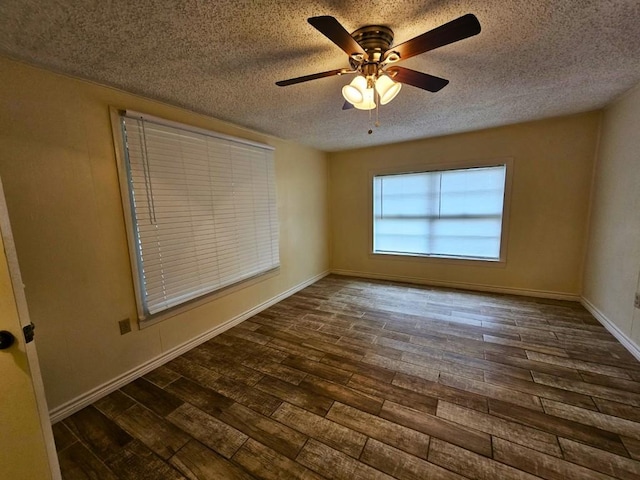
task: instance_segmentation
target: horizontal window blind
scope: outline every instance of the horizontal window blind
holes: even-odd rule
[[[127,173],[132,211],[142,305],[145,318],[198,297],[270,270],[279,266],[278,228],[273,150],[223,137],[156,122],[141,117],[122,115],[121,122],[125,144]]]
[[[374,176],[373,214],[373,250],[377,253],[406,254],[476,258],[481,259],[499,259],[500,253],[506,165],[441,171]]]

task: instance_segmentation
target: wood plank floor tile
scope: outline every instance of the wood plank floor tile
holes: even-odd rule
[[[456,376],[447,374],[441,374],[439,378],[439,383],[454,388],[490,398],[494,398],[525,407],[542,411],[542,407],[540,403],[540,398],[534,395],[523,393],[514,389]]]
[[[395,374],[395,371],[371,365],[358,361],[356,361],[335,355],[327,354],[319,361],[346,371],[370,377],[383,382],[391,383]]]
[[[390,400],[402,405],[409,406],[420,411],[431,414],[435,413],[437,402],[436,396],[431,397],[401,386],[377,381],[369,377],[358,375],[354,375],[348,385],[359,391],[372,395],[381,399]],[[368,413],[378,414],[382,406],[382,401],[380,401],[379,407],[376,411]],[[353,406],[358,406],[347,402],[343,402]],[[409,377],[413,379],[418,377]],[[436,385],[432,381],[431,384]],[[418,380],[423,381],[423,379]]]
[[[203,386],[210,388],[221,376],[221,375],[199,364],[193,362],[187,359],[183,356],[180,356],[165,364],[166,367],[183,376],[194,381]]]
[[[118,480],[118,478],[101,460],[81,443],[77,442],[58,453],[59,464],[65,480]]]
[[[136,404],[116,418],[115,423],[132,436],[141,442],[157,455],[165,460],[169,458],[181,448],[190,440],[190,436],[186,434],[176,427],[162,418],[140,405]]]
[[[335,480],[351,479],[356,480],[393,480],[391,477],[342,453],[314,440],[310,440],[305,446],[296,460],[300,463],[315,471],[328,479]]]
[[[542,399],[545,411],[548,415],[553,415],[571,420],[625,436],[640,440],[640,423],[610,415],[585,409],[546,399]]]
[[[597,410],[594,402],[589,396],[584,394],[586,392],[577,393],[571,390],[562,388],[558,385],[552,385],[542,382],[533,382],[521,380],[507,375],[485,372],[485,382],[488,383],[530,394],[540,398],[547,398],[590,409]],[[539,374],[533,374],[538,376],[533,378],[544,378]]]
[[[324,363],[313,361],[292,355],[282,361],[282,364],[293,368],[294,369],[314,375],[336,383],[347,384],[353,373]]]
[[[374,394],[360,389],[356,389],[312,376],[308,376],[301,384],[300,386],[312,394],[319,395],[340,402],[369,413],[376,414],[380,411],[383,401]]]
[[[560,376],[567,379],[581,380],[582,378],[579,371],[575,369],[559,366],[543,362],[533,361],[526,358],[518,357],[514,357],[506,355],[500,355],[492,353],[486,353],[485,358],[489,361],[521,368],[533,372],[537,372]]]
[[[383,419],[377,416],[366,413],[340,403],[336,402],[327,415],[326,418],[353,430],[354,430],[411,454],[421,458],[426,459],[428,451],[429,441],[429,436],[414,430]]]
[[[611,480],[611,477],[587,468],[566,461],[510,442],[499,438],[494,438],[493,446],[494,448],[494,458],[498,461],[545,479],[554,480],[563,480],[569,478],[577,478],[587,480]]]
[[[166,387],[166,391],[181,399],[194,405],[207,413],[216,416],[220,415],[223,411],[232,405],[234,401],[222,395],[211,389],[201,386],[194,382],[183,377]]]
[[[64,424],[71,430],[76,437],[89,447],[91,451],[101,458],[106,459],[118,454],[123,450],[126,445],[133,441],[132,437],[92,406],[88,406],[78,412],[72,416],[64,420]]]
[[[564,349],[555,347],[552,347],[531,342],[526,342],[499,337],[485,334],[483,337],[484,341],[487,342],[516,347],[524,350],[528,350],[553,355],[564,357],[568,357],[568,355]]]
[[[445,352],[443,355],[443,360],[453,362],[485,372],[495,373],[507,375],[524,380],[532,381],[530,370],[509,365],[493,361],[487,358],[483,359],[469,356],[455,352]]]
[[[439,373],[445,373],[462,376],[481,381],[483,380],[483,370],[477,368],[461,362],[445,360],[444,355],[440,358],[435,358],[425,355],[406,352],[401,357],[402,361],[420,366],[427,371],[432,370]],[[408,370],[401,370],[396,368],[396,370],[410,375],[419,376],[428,380],[437,381],[437,375],[432,375],[416,374],[414,368],[413,372]]]
[[[119,390],[117,390],[93,403],[94,408],[95,407],[109,418],[113,419],[115,418],[136,403],[133,399]]]
[[[594,400],[600,412],[610,415],[626,419],[640,424],[640,408],[600,398],[594,397]]]
[[[634,460],[609,453],[568,439],[560,438],[559,441],[564,454],[565,459],[593,470],[618,478],[626,480],[632,480],[640,478],[640,461]]]
[[[253,369],[264,374],[292,384],[297,385],[306,377],[306,373],[300,370],[275,362],[267,360],[262,357],[250,357],[242,361],[242,365]]]
[[[122,449],[124,450],[106,461],[107,465],[117,476],[120,480],[182,480],[186,478],[182,475],[168,463],[164,462],[140,442],[135,440]]]
[[[323,478],[302,465],[286,457],[258,442],[250,438],[232,459],[257,478],[268,480],[322,480]]]
[[[149,382],[144,379],[139,378],[121,388],[121,391],[162,417],[167,415],[184,403],[184,402],[177,397]]]
[[[262,378],[262,374],[252,369],[243,366],[236,362],[240,360],[231,352],[230,358],[226,358],[215,351],[213,347],[203,344],[193,350],[189,351],[184,354],[185,358],[208,368],[212,370],[220,375],[224,375],[248,386],[253,386]]]
[[[630,380],[631,378],[625,370],[621,368],[596,363],[583,360],[559,357],[540,353],[528,350],[527,355],[529,359],[567,367],[588,372],[601,374],[624,379]]]
[[[333,403],[331,398],[311,392],[305,388],[306,384],[302,382],[300,386],[295,386],[277,379],[270,377],[265,377],[256,385],[256,389],[262,391],[312,412],[322,416],[326,414]]]
[[[432,437],[436,437],[466,449],[488,457],[492,456],[491,439],[489,435],[483,432],[476,430],[472,430],[459,424],[453,423],[433,415],[426,414],[392,402],[385,401],[379,416],[394,423],[422,432]]]
[[[574,302],[467,291],[330,275],[150,372],[53,426],[64,479],[143,480],[231,478],[282,479],[479,479],[494,480],[640,478],[640,363],[582,306]]]
[[[573,380],[568,380],[560,377],[534,372],[534,378],[535,382],[541,384],[559,388],[569,391],[601,398],[637,407],[640,407],[640,394],[606,386],[596,385],[590,383]],[[588,406],[573,402],[566,402],[587,408]],[[555,398],[547,396],[549,398],[562,401],[562,398]]]
[[[187,478],[191,480],[217,480],[221,478],[231,480],[251,480],[255,478],[242,469],[195,440],[191,440],[184,448],[171,458],[170,463]]]
[[[432,399],[441,399],[477,410],[486,412],[488,408],[487,398],[481,395],[457,388],[448,386],[437,382],[432,382],[413,376],[397,373],[392,383],[395,386],[418,393]],[[397,402],[402,404],[402,402],[396,398],[384,397]]]
[[[325,418],[312,413],[284,402],[272,416],[276,420],[310,437],[320,441],[333,448],[355,458],[359,457],[365,444],[367,437],[364,435]]]
[[[59,422],[52,425],[52,430],[56,447],[56,451],[60,451],[66,448],[74,443],[78,442],[78,439],[63,422]]]
[[[632,381],[604,375],[582,372],[581,375],[582,380],[588,383],[592,384],[605,386],[621,390],[640,394],[640,382],[636,381]]]
[[[577,440],[601,449],[620,455],[627,456],[627,451],[618,434],[605,430],[587,425],[580,422],[559,417],[500,401],[489,400],[489,413],[502,418],[546,431],[555,435]]]
[[[224,457],[231,458],[249,437],[238,430],[197,408],[189,403],[184,404],[166,417],[168,421],[195,439]]]
[[[244,360],[253,357],[260,357],[266,360],[279,363],[290,354],[274,348],[269,345],[273,337],[260,334],[262,339],[260,343],[253,342],[245,338],[240,338],[233,335],[234,329],[232,329],[219,336],[212,338],[208,343],[224,345],[235,350],[239,350],[243,352],[242,359]],[[258,332],[252,332],[254,335]]]
[[[227,377],[222,376],[208,387],[222,395],[231,399],[263,415],[268,416],[280,405],[282,401],[274,396],[254,388],[250,388]]]
[[[632,438],[622,436],[621,439],[628,452],[630,457],[635,460],[640,460],[640,441]]]
[[[562,452],[559,446],[557,437],[552,434],[491,415],[469,409],[444,401],[439,401],[437,411],[437,416],[451,421],[510,441],[557,457],[562,457]]]
[[[308,437],[272,419],[259,414],[250,409],[239,404],[235,404],[220,415],[220,420],[269,447],[290,458],[295,458],[298,453],[307,440]]]
[[[153,370],[147,374],[143,376],[144,379],[152,383],[161,388],[163,388],[180,377],[180,374],[163,365]]]
[[[435,381],[438,379],[439,371],[435,369],[431,369],[423,365],[419,365],[374,354],[366,354],[362,360],[362,362],[370,364],[379,367],[400,372],[422,378],[426,380]],[[428,363],[428,361],[424,359],[424,363]]]
[[[429,454],[428,461],[436,464],[446,469],[453,471],[466,477],[481,480],[494,480],[499,479],[522,480],[536,480],[540,478],[518,469],[500,463],[438,439],[433,439]]]
[[[468,477],[463,477],[453,472],[409,454],[371,438],[367,442],[361,457],[363,462],[395,478],[402,480],[462,480]]]

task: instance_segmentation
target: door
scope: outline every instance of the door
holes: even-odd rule
[[[22,328],[30,323],[3,191],[0,182],[0,330],[11,333],[15,338],[14,344],[5,349],[0,349],[0,478],[16,480],[57,480],[61,478],[48,413],[34,342],[26,343]]]

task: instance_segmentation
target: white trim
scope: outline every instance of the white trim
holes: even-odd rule
[[[266,150],[274,151],[276,147],[262,143],[256,142],[233,136],[220,133],[207,129],[169,120],[159,117],[127,109],[122,111],[121,115],[133,119],[142,119],[146,121],[183,130],[237,143],[252,146]]]
[[[233,327],[312,284],[327,276],[331,272],[325,271],[307,280],[236,316],[182,344],[175,347],[107,382],[71,400],[49,412],[52,424],[60,421],[132,381],[216,336]]]
[[[640,347],[621,330],[613,321],[608,318],[596,307],[588,300],[581,296],[581,304],[606,328],[636,359],[640,361]]]
[[[333,269],[330,273],[338,275],[404,282],[409,283],[432,286],[477,291],[516,295],[579,302],[581,298],[579,295],[566,293],[549,291],[506,287],[490,285],[460,282],[440,281],[416,277],[372,273],[338,269]]]

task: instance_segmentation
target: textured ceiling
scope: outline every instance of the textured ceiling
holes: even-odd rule
[[[0,53],[56,71],[116,87],[323,150],[333,151],[473,130],[595,109],[603,106],[640,81],[640,0],[460,0],[384,1],[216,0],[1,0],[0,5]],[[287,87],[276,87],[274,81],[348,66],[346,54],[306,22],[309,16],[333,15],[349,32],[368,24],[385,24],[394,30],[397,44],[467,13],[475,13],[483,29],[479,35],[406,60],[400,65],[448,79],[451,84],[436,94],[405,85],[393,102],[379,109],[380,126],[369,136],[370,113],[356,110],[342,111],[341,87],[352,77],[332,77]]]

